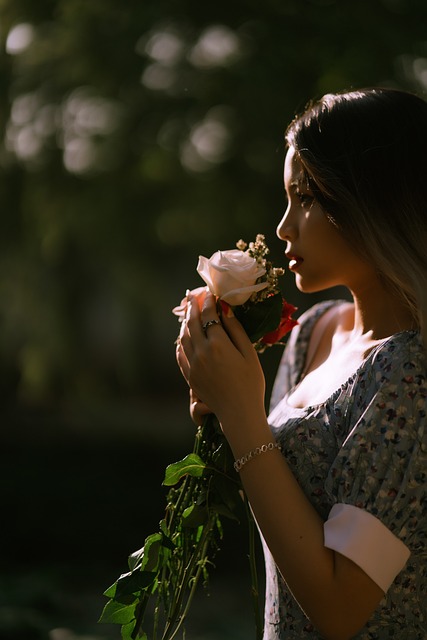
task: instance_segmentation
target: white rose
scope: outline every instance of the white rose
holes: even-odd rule
[[[212,293],[232,306],[238,306],[244,304],[252,294],[267,287],[267,282],[255,283],[258,279],[266,273],[265,268],[259,266],[256,260],[244,251],[236,250],[217,251],[208,259],[200,255],[196,270],[205,282]]]

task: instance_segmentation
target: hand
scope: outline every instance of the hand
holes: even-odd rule
[[[179,312],[180,322],[181,320],[181,326],[178,338],[175,342],[176,346],[176,357],[179,368],[188,385],[190,386],[189,379],[189,364],[186,358],[182,347],[181,340],[185,332],[187,319],[189,308],[189,302],[192,297],[196,299],[201,311],[208,288],[206,287],[201,287],[187,292],[186,297],[181,302],[180,306],[176,308]],[[190,388],[190,403],[192,403],[191,397],[192,391]]]
[[[223,314],[220,324],[211,325],[205,332],[201,325],[210,320],[219,321],[215,298],[209,292],[205,297],[201,311],[197,299],[193,296],[189,297],[187,316],[183,324],[177,348],[177,359],[181,370],[195,397],[200,400],[216,414],[222,424],[225,421],[236,424],[244,424],[245,417],[262,416],[265,421],[264,399],[265,385],[264,378],[257,354],[246,333],[236,318]]]
[[[201,401],[195,394],[193,390],[190,387],[190,414],[193,421],[197,426],[201,426],[203,422],[205,416],[212,413],[208,406]]]
[[[190,401],[190,414],[193,421],[197,426],[201,426],[204,417],[209,414],[212,413],[208,406],[198,398],[191,386],[189,391]],[[181,338],[185,330],[186,319],[184,319],[181,324],[181,328],[180,333],[176,341],[176,358],[182,374],[188,385],[189,383],[189,366],[184,354],[181,344]],[[182,301],[181,306],[184,313],[188,303],[188,295],[195,295],[197,298],[197,302],[201,307],[208,288],[202,287],[194,290],[188,293],[185,299]]]

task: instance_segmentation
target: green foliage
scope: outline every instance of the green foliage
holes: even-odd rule
[[[211,564],[222,535],[221,519],[225,516],[236,520],[241,488],[240,480],[234,470],[232,454],[214,416],[208,416],[196,436],[194,451],[182,460],[166,468],[164,484],[169,488],[164,519],[160,523],[160,530],[146,538],[144,546],[129,557],[129,572],[121,575],[116,582],[105,591],[104,595],[109,598],[100,617],[100,622],[121,624],[123,638],[172,640],[183,627],[196,589],[201,578],[206,582]],[[152,623],[146,613],[151,615]]]
[[[0,311],[3,320],[0,348],[3,376],[23,400],[56,401],[67,399],[134,395],[144,388],[148,396],[174,379],[169,360],[175,324],[165,318],[181,295],[180,282],[191,284],[194,256],[230,242],[230,238],[254,235],[262,218],[264,228],[273,231],[283,206],[281,175],[283,130],[290,119],[311,97],[330,91],[370,84],[385,84],[425,91],[425,3],[421,0],[363,0],[353,3],[330,0],[269,0],[261,5],[250,0],[220,1],[208,5],[195,2],[84,0],[3,0],[0,4],[1,51],[0,58],[0,167],[1,246]],[[304,309],[296,291],[285,296]]]
[[[174,485],[183,477],[187,475],[195,477],[201,477],[206,466],[202,459],[197,454],[193,453],[188,455],[182,460],[176,463],[174,463],[168,466],[165,473],[165,478],[163,484],[166,486],[170,486]]]

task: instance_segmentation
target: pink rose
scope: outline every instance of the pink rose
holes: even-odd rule
[[[268,287],[268,282],[256,282],[267,272],[257,261],[246,252],[236,249],[235,250],[217,251],[208,259],[200,255],[197,267],[198,273],[206,283],[209,289],[215,296],[233,306],[239,306],[247,302],[253,293]]]

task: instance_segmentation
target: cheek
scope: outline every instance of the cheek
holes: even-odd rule
[[[342,274],[346,269],[344,264],[349,254],[342,253],[343,249],[334,242],[332,242],[330,236],[324,236],[323,234],[313,235],[313,241],[311,247],[305,253],[303,263],[295,274],[295,283],[298,289],[305,293],[313,293],[336,285],[340,283],[342,278]]]
[[[311,236],[312,240],[320,253],[324,253],[325,260],[333,256],[347,256],[352,253],[352,248],[330,222],[322,214],[322,218],[318,220],[316,225],[313,225]]]

